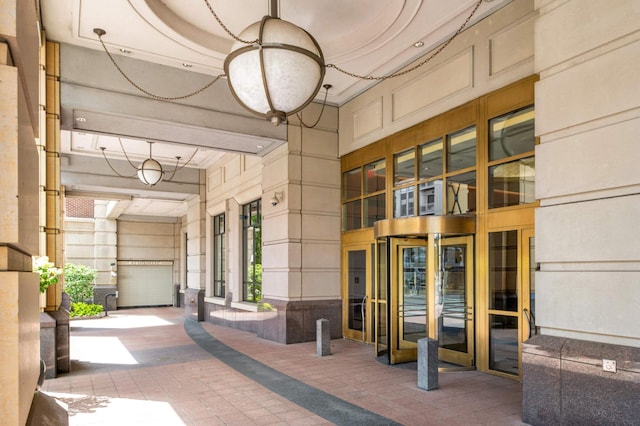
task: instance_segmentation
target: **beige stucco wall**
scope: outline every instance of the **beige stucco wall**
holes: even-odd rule
[[[640,172],[638,166],[640,151],[637,136],[640,132],[640,37],[640,2],[633,0],[618,0],[614,2],[540,0],[535,3],[540,15],[536,22],[536,71],[541,75],[536,87],[536,131],[541,140],[536,152],[536,195],[542,205],[536,216],[536,255],[542,270],[536,274],[538,322],[543,334],[640,347],[640,255],[638,218],[640,214]]]
[[[289,117],[288,141],[262,158],[243,155],[226,154],[206,170],[206,247],[212,247],[212,216],[226,213],[226,286],[232,293],[233,307],[254,310],[256,305],[242,303],[242,224],[240,218],[243,205],[258,199],[262,199],[263,277],[263,294],[265,298],[289,301],[336,299],[340,297],[339,262],[340,219],[339,214],[339,162],[337,154],[337,108],[327,107],[318,125],[313,129],[301,127],[296,117]],[[208,302],[221,304],[225,301],[212,297],[212,270],[208,266],[206,274],[206,293]],[[320,108],[315,103],[305,110],[305,120],[311,121],[308,117],[317,117]],[[207,250],[205,264],[212,265],[211,250]],[[270,201],[276,192],[280,202],[274,206]]]
[[[451,109],[534,73],[534,25],[536,14],[533,7],[533,0],[515,0],[506,6],[463,32],[432,60],[418,70],[399,77],[386,80],[341,107],[339,112],[340,138],[339,155],[341,156]],[[413,63],[421,62],[428,54]]]
[[[39,199],[38,194],[38,155],[35,142],[39,135],[39,49],[36,23],[38,19],[34,2],[2,2],[0,9],[0,119],[0,158],[3,169],[0,175],[0,203],[2,210],[0,217],[0,366],[0,421],[4,424],[25,424],[37,382],[39,371],[40,348],[39,333],[40,329],[38,276],[31,272],[31,255],[38,254]]]

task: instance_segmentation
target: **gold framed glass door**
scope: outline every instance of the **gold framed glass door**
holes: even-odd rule
[[[345,274],[344,281],[346,282],[344,298],[343,311],[344,331],[345,337],[356,340],[367,341],[367,331],[370,327],[368,323],[370,321],[367,312],[367,300],[369,296],[368,292],[371,285],[371,245],[365,245],[351,246],[344,248],[343,261],[346,263],[343,268]]]
[[[439,359],[444,362],[470,368],[475,365],[474,334],[474,263],[473,236],[446,238],[440,240],[439,271],[442,280],[441,291],[441,307],[437,307],[436,311],[441,311],[440,316],[436,319],[437,323],[439,346]]]
[[[427,239],[391,238],[391,284],[390,288],[391,326],[389,330],[390,344],[390,363],[392,364],[417,360],[417,341],[422,338],[427,337],[427,296],[428,292],[427,273]]]
[[[521,378],[521,364],[522,344],[535,330],[535,269],[536,271],[534,229],[514,229],[489,233],[489,362],[489,369]]]

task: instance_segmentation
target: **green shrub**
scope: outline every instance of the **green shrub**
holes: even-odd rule
[[[103,312],[103,306],[96,304],[89,304],[82,302],[76,302],[71,304],[71,310],[69,314],[70,317],[86,317],[97,316]]]
[[[65,291],[69,296],[71,302],[83,302],[93,299],[94,289],[93,282],[96,277],[96,271],[93,269],[83,265],[67,263],[64,268],[65,284]]]

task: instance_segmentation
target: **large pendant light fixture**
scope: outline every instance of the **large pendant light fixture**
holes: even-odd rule
[[[238,37],[224,63],[224,67],[230,89],[237,101],[245,108],[277,125],[285,121],[287,116],[296,113],[301,110],[313,100],[321,87],[325,72],[325,66],[323,54],[316,40],[305,30],[287,21],[279,19],[277,15],[277,0],[270,0],[271,15],[247,27]],[[243,40],[256,40],[249,44]]]
[[[152,158],[152,142],[148,142],[149,144],[149,158],[143,161],[137,169],[137,175],[140,181],[149,186],[154,186],[158,183],[163,179],[164,173],[163,169],[160,163],[156,160]]]
[[[176,156],[176,163],[173,170],[166,172],[160,163],[152,157],[152,148],[153,142],[147,141],[149,145],[149,157],[137,166],[131,161],[122,144],[122,140],[118,138],[122,152],[130,166],[136,170],[136,173],[129,175],[125,175],[118,172],[111,163],[105,153],[106,147],[100,147],[103,157],[110,168],[117,176],[122,177],[131,178],[137,176],[140,181],[146,185],[152,187],[163,181],[171,181],[177,172],[188,165],[199,150],[195,149],[189,160],[181,166],[178,165],[182,157]],[[166,174],[171,176],[165,177]]]
[[[370,81],[380,81],[405,75],[414,71],[428,63],[450,44],[466,27],[483,2],[493,0],[478,0],[467,18],[453,34],[426,58],[408,68],[401,69],[391,74],[378,76],[372,75],[362,75],[348,71],[334,64],[325,64],[322,50],[313,36],[303,29],[278,17],[278,0],[269,0],[270,14],[249,26],[238,36],[229,31],[215,12],[208,0],[203,0],[211,13],[224,30],[235,40],[231,52],[224,61],[224,68],[230,90],[237,101],[249,111],[268,120],[275,125],[285,122],[289,115],[297,114],[314,99],[322,86],[326,68],[330,68],[354,78]],[[94,28],[94,32],[98,37],[104,50],[115,67],[126,80],[140,92],[155,99],[164,101],[181,100],[201,93],[216,82],[222,75],[217,76],[203,87],[185,95],[170,97],[155,94],[147,91],[128,77],[109,52],[103,40],[106,31],[100,28]],[[310,126],[304,123],[298,114],[301,124],[306,127],[314,127],[318,122]],[[324,84],[328,92],[331,84]],[[326,95],[323,107],[326,103]]]

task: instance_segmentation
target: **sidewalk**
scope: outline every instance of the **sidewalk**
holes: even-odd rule
[[[518,382],[473,371],[440,373],[440,389],[427,392],[417,388],[417,374],[415,370],[384,365],[374,359],[372,346],[345,340],[332,340],[330,356],[317,357],[315,342],[284,345],[258,338],[253,334],[206,323],[184,322],[180,308],[147,308],[111,312],[109,317],[97,320],[75,320],[71,322],[71,373],[45,382],[42,390],[69,404],[70,425],[314,425],[337,424],[470,425],[521,425],[521,386]]]

